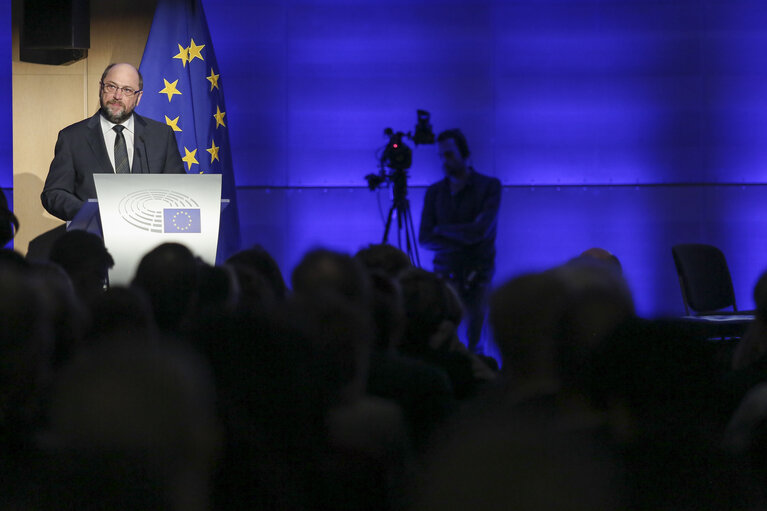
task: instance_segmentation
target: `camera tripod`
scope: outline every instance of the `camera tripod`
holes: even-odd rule
[[[394,170],[390,176],[393,187],[393,195],[392,204],[389,210],[382,242],[387,245],[393,218],[396,211],[397,223],[397,242],[398,246],[402,251],[403,231],[404,231],[405,251],[413,265],[419,268],[421,267],[417,244],[417,237],[415,232],[409,200],[407,198],[407,175],[405,170]]]

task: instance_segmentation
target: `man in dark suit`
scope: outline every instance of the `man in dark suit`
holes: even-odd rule
[[[69,126],[60,131],[55,148],[55,152],[41,196],[42,205],[51,214],[63,220],[71,220],[89,198],[96,198],[96,194],[93,173],[185,173],[183,164],[172,129],[165,124],[138,115],[133,112],[142,97],[143,80],[139,71],[131,64],[119,63],[107,66],[100,80],[100,110],[94,116]]]

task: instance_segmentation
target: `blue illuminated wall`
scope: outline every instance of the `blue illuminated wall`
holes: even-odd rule
[[[0,35],[0,71],[0,107],[0,187],[11,204],[12,200],[13,173],[12,164],[12,128],[13,124],[12,111],[12,71],[11,52],[12,48],[11,15],[11,2],[2,2],[0,9]]]
[[[204,4],[224,81],[244,243],[262,243],[276,256],[287,275],[305,250],[319,244],[350,251],[380,239],[389,198],[386,192],[368,192],[362,176],[376,170],[375,152],[384,143],[383,128],[412,131],[418,107],[431,112],[435,131],[460,126],[468,136],[476,169],[500,178],[505,185],[498,237],[497,283],[517,273],[556,265],[592,246],[606,247],[620,257],[642,315],[681,314],[683,310],[670,252],[671,244],[700,241],[720,246],[728,257],[741,308],[752,307],[751,288],[767,261],[767,3],[762,0],[586,0],[446,1],[428,0],[264,1],[204,0]],[[433,146],[416,147],[409,185],[417,225],[425,185],[441,177]],[[430,254],[421,252],[429,268]]]

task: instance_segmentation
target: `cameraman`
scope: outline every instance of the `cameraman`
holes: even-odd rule
[[[486,296],[494,271],[497,219],[501,195],[501,185],[499,180],[476,172],[468,163],[470,153],[466,139],[459,129],[442,131],[437,137],[438,147],[445,178],[429,186],[425,196],[419,234],[419,242],[426,248],[434,252],[433,270],[450,282],[458,293],[464,305],[467,321],[468,348],[475,353],[479,351],[479,342],[485,315]]]

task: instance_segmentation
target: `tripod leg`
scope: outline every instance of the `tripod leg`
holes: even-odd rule
[[[404,210],[405,218],[405,226],[407,242],[408,254],[410,257],[411,261],[416,267],[421,268],[420,260],[417,243],[417,238],[415,232],[409,201],[406,201]]]
[[[388,237],[390,230],[392,220],[394,211],[395,211],[395,207],[396,206],[392,205],[388,213],[385,229],[382,242],[383,244],[387,244],[388,242]]]
[[[418,268],[421,268],[418,246],[417,245],[417,237],[413,222],[412,215],[408,202],[409,222],[409,227],[414,241],[414,245],[415,263]]]

